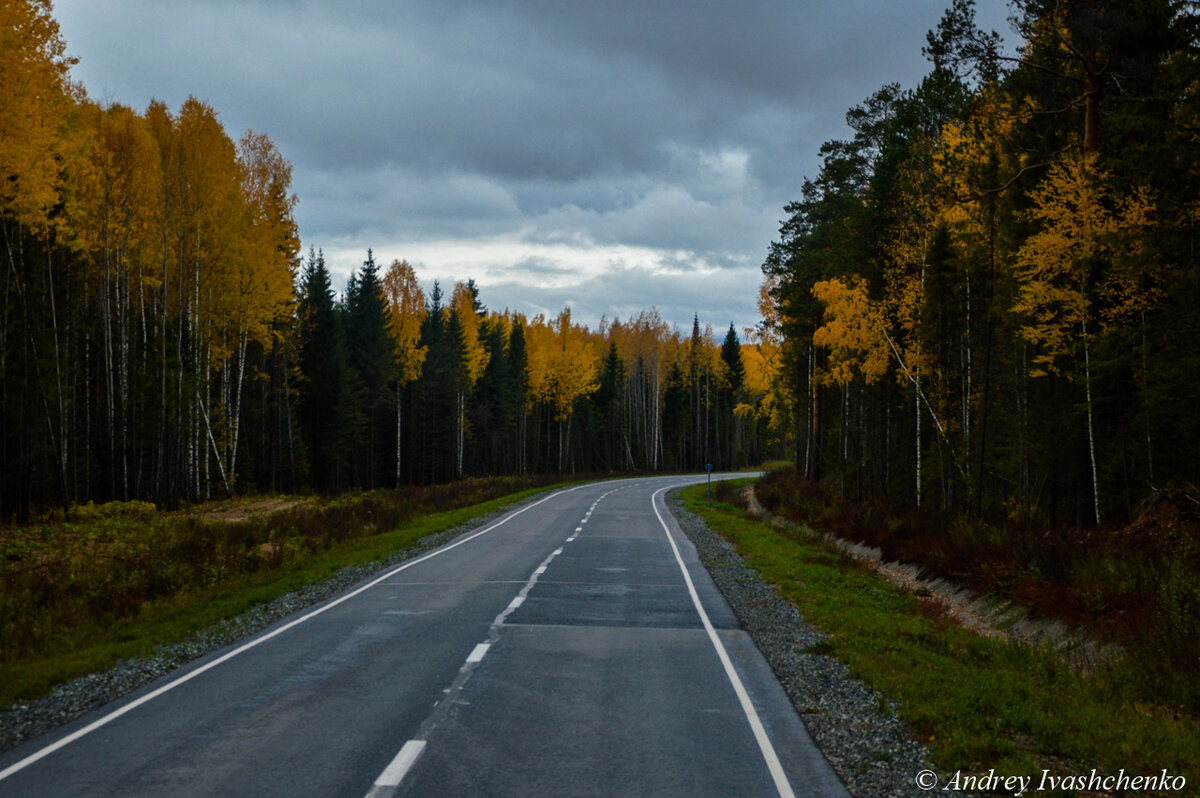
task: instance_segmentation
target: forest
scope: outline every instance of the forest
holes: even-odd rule
[[[830,487],[841,497],[1055,526],[1120,525],[1154,492],[1200,482],[1200,356],[1190,339],[1200,328],[1200,60],[1197,4],[1191,0],[1018,0],[1010,4],[1016,43],[976,26],[973,0],[955,0],[923,47],[931,69],[915,90],[887,84],[846,114],[850,137],[822,145],[820,171],[800,186],[764,262],[757,329],[671,328],[654,310],[587,328],[566,308],[551,318],[483,306],[475,281],[421,287],[411,264],[378,264],[370,251],[342,291],[317,250],[301,251],[289,162],[266,135],[251,131],[234,141],[211,106],[193,98],[174,111],[156,102],[142,112],[92,99],[76,81],[48,0],[18,0],[0,9],[0,224],[5,248],[0,329],[0,517],[18,519],[88,501],[143,499],[166,507],[252,491],[337,491],[438,483],[484,474],[645,472],[739,467],[786,456],[810,482]]]
[[[1120,526],[1157,490],[1194,488],[1200,478],[1200,269],[1200,16],[1197,3],[1180,0],[1017,0],[1009,4],[1015,44],[977,26],[973,0],[955,0],[923,47],[932,69],[913,91],[887,84],[846,114],[852,136],[822,145],[820,172],[804,183],[763,263],[763,339],[781,348],[769,395],[799,473],[848,500],[876,500],[1003,521],[1079,527]]]
[[[0,227],[5,245],[0,328],[0,518],[24,520],[52,508],[112,500],[148,500],[165,507],[252,491],[339,491],[439,483],[476,475],[637,472],[735,467],[760,460],[770,440],[773,406],[765,381],[778,350],[768,342],[742,343],[732,325],[721,341],[696,319],[690,334],[671,328],[652,309],[624,322],[604,319],[594,331],[573,321],[569,307],[552,319],[484,308],[473,280],[423,291],[410,264],[399,260],[382,269],[371,252],[341,292],[318,252],[301,253],[289,163],[268,136],[251,131],[234,141],[211,106],[192,97],[175,112],[156,101],[143,112],[93,99],[69,76],[72,63],[47,0],[17,0],[0,6]]]

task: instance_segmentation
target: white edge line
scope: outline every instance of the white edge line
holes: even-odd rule
[[[408,740],[392,761],[376,780],[375,787],[396,787],[402,782],[403,778],[424,752],[427,742],[423,740]]]
[[[690,596],[736,694],[781,798],[794,798],[794,793],[773,746],[746,690],[725,648],[704,609],[684,561],[666,523],[658,509],[656,498],[671,487],[657,490],[651,497],[652,508],[667,537],[677,562],[683,574]]]
[[[493,524],[479,531],[413,560],[409,560],[367,583],[259,637],[254,638],[229,652],[128,703],[0,771],[1,781],[133,710],[229,660],[327,611],[385,581],[400,572],[464,544],[493,530],[526,511],[562,494],[583,488],[596,483],[587,483],[558,491],[515,511]]]

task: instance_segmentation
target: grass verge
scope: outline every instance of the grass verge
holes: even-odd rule
[[[1195,785],[1200,757],[1200,728],[1193,718],[1139,701],[1120,663],[1082,675],[1049,649],[983,637],[952,624],[934,603],[895,587],[864,565],[815,537],[785,534],[750,517],[728,501],[733,486],[723,484],[711,505],[705,502],[703,487],[682,491],[688,507],[734,545],[741,556],[813,625],[830,635],[819,651],[844,661],[855,676],[892,699],[913,734],[929,747],[935,764],[948,773],[965,771],[1039,776],[1044,768],[1059,776],[1097,768],[1101,774],[1118,772],[1158,774],[1163,768]]]
[[[308,584],[324,580],[342,568],[382,560],[426,537],[504,508],[554,486],[543,484],[514,491],[511,482],[498,481],[447,490],[433,489],[419,499],[382,492],[301,505],[271,516],[238,523],[198,522],[136,508],[135,517],[114,520],[112,515],[63,527],[3,531],[4,582],[0,587],[0,620],[6,632],[17,632],[26,645],[19,651],[9,644],[0,656],[0,706],[42,695],[58,683],[105,669],[120,660],[148,654],[157,645],[174,642]]]
[[[880,548],[885,559],[918,564],[928,573],[947,578],[979,594],[995,596],[1084,629],[1103,642],[1117,644],[1129,652],[1123,682],[1136,685],[1143,700],[1200,718],[1200,682],[1194,678],[1200,663],[1200,493],[1193,488],[1157,491],[1142,504],[1133,520],[1125,526],[1082,529],[1053,529],[1033,520],[985,520],[936,509],[896,508],[883,501],[842,500],[829,486],[811,483],[789,467],[768,473],[754,485],[757,498],[774,514],[842,538]]]

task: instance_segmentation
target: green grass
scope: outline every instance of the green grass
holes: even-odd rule
[[[806,480],[790,467],[770,472],[754,485],[758,498],[772,513],[840,537],[880,548],[886,559],[916,563],[929,573],[951,579],[978,594],[992,595],[1086,630],[1102,642],[1116,644],[1130,654],[1122,681],[1137,686],[1142,700],[1200,716],[1200,682],[1194,678],[1200,658],[1200,494],[1194,488],[1158,490],[1142,504],[1128,525],[1101,528],[1055,529],[1029,518],[1023,521],[975,518],[939,509],[897,508],[883,501],[844,501],[827,487]]]
[[[180,533],[177,520],[140,512],[133,526],[108,518],[88,518],[77,524],[33,531],[23,540],[16,530],[5,530],[4,551],[23,553],[24,560],[4,559],[12,577],[15,565],[30,571],[54,566],[57,579],[74,580],[57,593],[17,589],[15,578],[2,587],[6,628],[41,627],[22,653],[5,652],[0,663],[0,706],[42,695],[55,685],[108,667],[120,660],[147,654],[157,645],[173,642],[310,583],[319,582],[345,567],[380,561],[428,536],[513,504],[553,486],[537,486],[477,503],[478,490],[458,491],[450,496],[435,496],[432,505],[461,504],[435,512],[422,512],[428,503],[406,508],[416,514],[382,533],[371,528],[370,520],[357,533],[331,539],[325,531],[319,546],[303,535],[307,527],[317,527],[332,520],[375,518],[360,505],[381,502],[378,498],[343,497],[319,507],[309,504],[278,515],[289,516],[281,532],[278,521],[255,521],[252,535],[238,524],[184,523]],[[138,572],[137,578],[111,573],[126,560],[162,570],[198,571],[208,582],[175,586],[166,595],[126,597],[116,602],[123,610],[114,612],[112,595],[134,592],[124,583],[146,582],[137,567],[122,564],[119,570]],[[238,543],[253,553],[265,537],[278,544],[281,555],[276,561],[257,563],[255,554],[224,552],[231,544],[222,538],[248,536]],[[221,576],[213,550],[235,560],[254,562],[253,570],[226,569]],[[181,546],[155,545],[154,541],[187,533]],[[161,550],[151,559],[136,557],[147,546]],[[204,559],[205,570],[180,553]],[[103,558],[87,555],[98,547],[107,553]],[[207,546],[197,556],[195,536]],[[64,547],[69,553],[50,561]],[[88,612],[99,603],[104,611]]]
[[[1034,775],[1047,768],[1062,776],[1063,760],[1105,772],[1158,773],[1163,767],[1195,784],[1200,760],[1200,728],[1193,718],[1139,702],[1121,663],[1084,675],[1047,649],[988,638],[952,625],[932,604],[889,584],[866,567],[818,539],[784,534],[726,503],[706,504],[702,487],[683,491],[688,507],[703,517],[714,531],[731,541],[744,559],[812,624],[831,635],[819,650],[846,663],[855,676],[892,699],[913,734],[930,748],[936,765],[948,772],[996,768],[996,773]]]

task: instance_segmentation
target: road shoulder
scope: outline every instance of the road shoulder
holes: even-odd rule
[[[886,697],[862,684],[836,659],[809,650],[826,637],[805,622],[795,607],[779,597],[754,569],[748,567],[729,542],[710,530],[701,518],[685,508],[677,489],[667,495],[667,506],[697,550],[698,556],[743,626],[770,665],[817,744],[852,794],[860,798],[926,795],[914,783],[915,774],[929,767],[927,750],[908,736],[901,721],[890,708]]]

